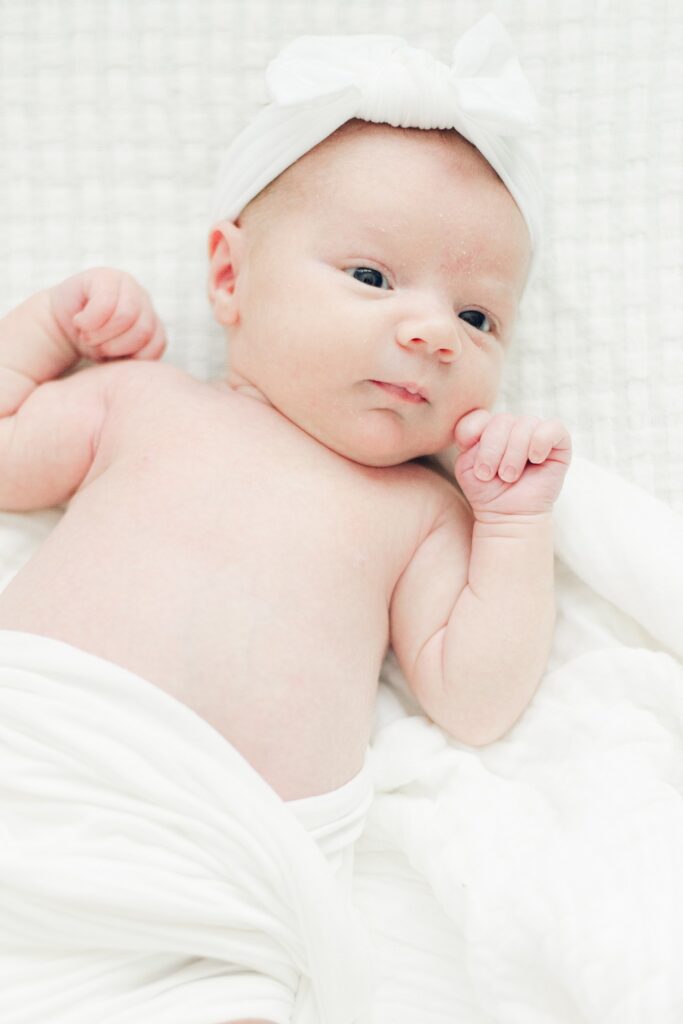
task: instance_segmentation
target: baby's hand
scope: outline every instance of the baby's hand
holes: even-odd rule
[[[154,310],[147,292],[126,272],[108,268],[94,268],[75,275],[52,288],[49,293],[52,310],[60,329],[78,353],[89,360],[98,362],[103,360],[127,357],[138,359],[157,359],[162,355],[166,345],[164,328]]]
[[[477,409],[463,416],[454,427],[454,439],[461,452],[455,463],[455,476],[477,519],[488,522],[504,520],[508,516],[532,516],[549,513],[558,496],[571,459],[571,441],[567,430],[559,420],[542,420],[536,417],[505,414],[494,415],[483,409]]]

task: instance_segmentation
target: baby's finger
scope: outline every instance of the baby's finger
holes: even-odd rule
[[[540,421],[535,429],[529,443],[529,461],[536,464],[542,463],[553,453],[554,459],[568,464],[571,458],[571,439],[566,427],[559,419]]]
[[[90,342],[93,346],[98,357],[110,359],[133,355],[138,353],[153,341],[157,330],[157,319],[151,307],[147,307],[140,312],[138,317],[128,329],[98,344]]]
[[[474,468],[475,475],[479,480],[486,481],[491,479],[497,474],[499,466],[507,445],[508,440],[515,418],[512,414],[498,414],[491,419],[481,436],[478,452]]]
[[[83,335],[93,335],[109,322],[118,305],[119,297],[119,279],[112,279],[98,282],[98,286],[88,298],[84,306],[73,318],[73,323]]]
[[[164,328],[161,322],[157,318],[156,325],[156,329],[151,340],[138,351],[134,353],[133,358],[140,360],[152,360],[159,359],[163,354],[167,345],[167,341]]]
[[[479,439],[483,431],[487,424],[491,419],[491,413],[484,409],[475,409],[467,413],[459,419],[455,425],[453,437],[456,444],[462,452],[472,447]]]
[[[530,443],[536,427],[540,422],[538,417],[532,416],[520,416],[514,424],[510,432],[506,448],[501,459],[499,474],[500,478],[506,482],[511,483],[520,477],[527,463]]]
[[[98,346],[122,335],[135,325],[143,310],[152,307],[146,294],[134,280],[127,276],[122,276],[115,304],[111,305],[111,294],[108,289],[98,311],[103,315],[97,327],[84,328],[80,323],[76,322],[78,326],[87,338],[88,345]],[[108,308],[109,316],[104,316]]]

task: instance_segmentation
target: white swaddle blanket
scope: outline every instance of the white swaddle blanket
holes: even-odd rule
[[[555,509],[557,566],[558,620],[551,662],[533,702],[505,739],[476,751],[455,743],[420,714],[392,658],[384,668],[371,754],[377,794],[356,851],[356,898],[373,925],[382,972],[376,1020],[407,1024],[420,1020],[446,1024],[679,1024],[683,1018],[683,869],[683,519],[642,490],[578,457]]]
[[[211,1024],[257,1016],[283,1024],[350,1024],[367,1003],[373,975],[370,948],[348,897],[353,844],[361,830],[372,793],[366,770],[347,785],[325,796],[284,803],[233,747],[199,717],[144,680],[108,662],[47,638],[0,630],[0,1016],[5,1024]]]

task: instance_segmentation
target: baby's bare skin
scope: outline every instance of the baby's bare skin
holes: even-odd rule
[[[360,466],[319,445],[273,409],[227,389],[201,383],[169,365],[130,363],[85,370],[94,385],[107,385],[108,406],[93,467],[65,515],[33,559],[0,596],[0,628],[30,631],[63,640],[128,668],[192,708],[231,741],[285,800],[336,789],[360,770],[368,744],[377,680],[389,637],[388,608],[396,580],[453,489],[419,464],[379,469]]]
[[[113,308],[110,321],[82,337],[76,328],[109,287],[85,276],[64,283],[51,310],[40,295],[1,322],[0,363],[8,372],[5,399],[0,387],[0,508],[34,508],[72,500],[56,530],[0,597],[0,626],[53,636],[127,667],[194,709],[232,742],[283,798],[294,799],[334,790],[359,771],[366,753],[379,670],[389,643],[423,710],[456,739],[479,746],[509,730],[532,698],[547,659],[554,619],[552,509],[570,460],[570,442],[562,423],[489,413],[529,262],[528,234],[513,200],[478,153],[439,137],[368,126],[331,147],[315,150],[287,171],[289,184],[233,223],[222,222],[211,232],[209,294],[216,319],[231,333],[227,380],[207,385],[172,367],[151,362],[163,348],[148,302],[137,302],[138,328]],[[465,497],[415,459],[455,443],[460,450],[454,473]],[[80,355],[139,357],[49,382]],[[401,383],[419,382],[423,399],[407,397]]]

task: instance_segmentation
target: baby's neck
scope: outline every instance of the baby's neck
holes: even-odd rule
[[[227,378],[222,378],[211,381],[211,385],[217,389],[230,391],[259,401],[267,406],[272,407],[272,404],[266,396],[255,386],[243,379],[229,372]]]

